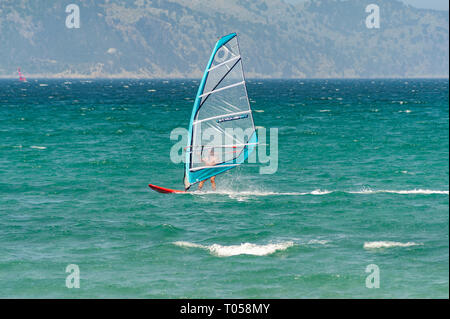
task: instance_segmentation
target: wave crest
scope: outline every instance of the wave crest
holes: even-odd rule
[[[262,256],[269,255],[277,251],[284,250],[294,245],[293,241],[272,244],[260,245],[249,243],[243,243],[239,245],[231,245],[227,246],[216,244],[208,245],[208,246],[182,241],[177,241],[179,242],[174,242],[174,244],[181,247],[196,248],[200,248],[204,249],[209,250],[210,253],[219,257],[228,257],[232,256],[245,254],[250,255]]]
[[[373,249],[382,248],[401,247],[408,247],[420,245],[424,245],[421,243],[407,242],[405,243],[389,241],[375,241],[373,242],[365,242],[363,247],[365,248],[363,249]]]

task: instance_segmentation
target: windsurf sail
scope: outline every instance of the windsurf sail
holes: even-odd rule
[[[19,80],[19,81],[24,82],[28,81],[26,79],[21,72],[20,68],[18,68]]]
[[[214,47],[198,89],[190,119],[188,141],[186,153],[184,184],[186,191],[192,185],[233,168],[243,163],[254,150],[258,142],[247,92],[237,34],[233,33],[219,39]]]

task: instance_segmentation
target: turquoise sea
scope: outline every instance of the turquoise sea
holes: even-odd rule
[[[205,191],[170,195],[157,193],[148,188],[149,183],[182,190],[183,164],[170,162],[170,149],[176,143],[168,138],[175,127],[187,128],[199,80],[57,80],[37,79],[22,84],[17,80],[0,80],[0,297],[5,298],[449,298],[449,79],[312,80],[248,80],[248,90],[256,126],[278,129],[279,169],[272,175],[259,174],[260,164],[246,164],[217,177],[218,191],[212,192],[209,183],[205,184]],[[66,288],[66,266],[77,264],[80,271],[80,288]],[[375,264],[379,271],[379,288],[366,288],[366,266]]]

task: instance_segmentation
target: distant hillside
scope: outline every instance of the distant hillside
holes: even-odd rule
[[[15,76],[17,66],[21,67],[25,75],[48,77],[200,77],[214,43],[219,36],[238,31],[247,77],[449,77],[449,25],[448,12],[418,9],[390,0],[326,0],[305,2],[294,6],[279,0],[220,0],[216,1],[148,0],[75,0],[71,1],[25,0],[0,0],[0,76]],[[65,6],[71,2],[79,5],[81,12],[81,29],[69,29],[65,27]],[[366,15],[365,8],[369,3],[376,3],[380,8],[380,29],[368,29],[365,24]]]

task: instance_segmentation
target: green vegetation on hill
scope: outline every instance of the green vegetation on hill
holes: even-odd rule
[[[250,77],[426,77],[448,77],[449,63],[448,12],[418,9],[390,0],[371,1],[380,7],[380,29],[368,29],[365,24],[367,1],[357,0],[348,1],[336,0],[311,1],[295,5],[278,0],[220,0],[216,1],[148,0],[84,0],[72,1],[80,6],[81,29],[69,29],[65,27],[67,1],[29,0],[1,0],[0,5],[0,76],[14,76],[19,65],[28,76],[85,77],[200,77],[213,45],[219,36],[232,32],[239,33],[246,73]]]

